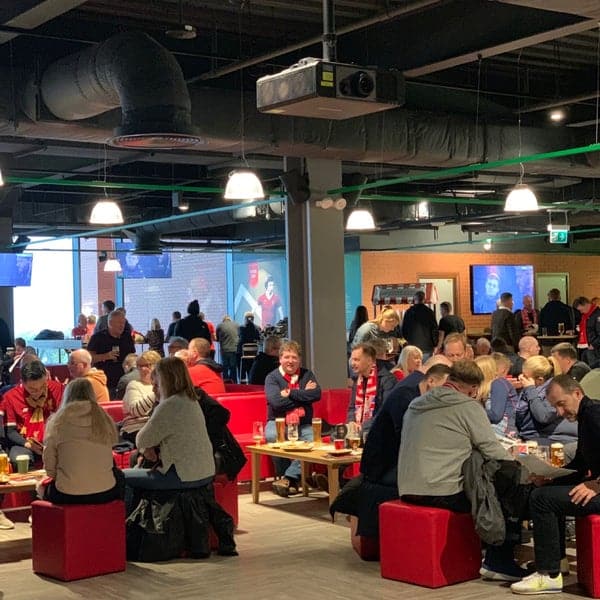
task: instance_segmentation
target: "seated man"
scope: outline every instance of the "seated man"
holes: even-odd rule
[[[188,346],[188,366],[190,377],[195,387],[200,387],[209,395],[213,396],[225,393],[225,385],[222,376],[223,367],[210,358],[211,349],[209,341],[201,337],[191,339]]]
[[[21,455],[29,455],[31,467],[42,455],[45,425],[50,415],[58,409],[62,398],[63,385],[56,381],[49,380],[47,370],[39,360],[34,360],[24,365],[21,370],[21,383],[4,394],[3,399],[7,440],[10,448],[9,455],[15,471],[16,469],[16,456]]]
[[[264,341],[264,351],[258,353],[252,364],[249,374],[249,384],[258,385],[264,385],[266,377],[268,374],[279,366],[279,351],[282,340],[276,336],[268,336]]]
[[[464,360],[453,363],[447,380],[442,386],[432,389],[412,402],[405,413],[398,463],[398,491],[402,500],[416,504],[448,509],[459,512],[471,512],[471,505],[464,488],[463,463],[471,458],[473,451],[477,450],[485,460],[513,461],[513,457],[501,446],[491,428],[484,410],[477,399],[479,388],[484,379],[481,369],[472,361]],[[512,553],[514,542],[508,535],[501,546],[490,546],[487,550],[481,572],[485,577],[513,582],[523,577],[524,571],[515,564]]]
[[[275,418],[285,418],[287,423],[298,423],[299,440],[313,441],[312,426],[313,409],[312,404],[321,398],[321,390],[312,371],[301,367],[301,346],[296,342],[291,340],[282,343],[279,353],[279,368],[271,372],[265,379],[265,392],[267,400],[268,418],[265,430],[265,437],[268,442],[274,442],[277,438]],[[290,461],[286,459],[273,458],[276,475],[282,477],[273,483],[273,491],[283,497],[298,493],[301,474],[301,466],[299,461]]]
[[[370,343],[359,343],[353,347],[350,360],[350,365],[355,375],[347,416],[347,422],[356,422],[364,432],[368,432],[373,418],[397,382],[396,378],[384,367],[377,363],[376,352],[375,348]]]
[[[526,594],[561,592],[563,585],[561,570],[561,563],[565,556],[564,518],[569,515],[580,516],[600,513],[600,401],[591,399],[586,396],[580,384],[568,375],[556,376],[548,387],[547,399],[559,416],[573,422],[578,421],[579,443],[575,459],[565,466],[576,470],[575,474],[554,480],[552,485],[546,485],[533,491],[529,500],[530,514],[533,521],[533,528],[536,572],[511,586],[513,593]]]
[[[453,363],[459,360],[462,360],[466,358],[467,345],[465,336],[459,333],[452,333],[445,337],[443,344],[443,354]]]
[[[551,352],[552,357],[554,357],[560,367],[562,374],[568,374],[577,381],[581,381],[584,376],[592,370],[586,363],[577,360],[577,352],[573,345],[568,342],[561,342],[552,347]]]
[[[388,395],[381,408],[373,420],[361,457],[360,470],[364,477],[359,497],[358,515],[359,519],[357,532],[359,535],[378,536],[378,508],[380,503],[398,497],[397,482],[397,459],[400,446],[403,419],[408,407],[413,400],[445,382],[451,369],[444,364],[437,363],[428,368],[424,374],[420,369],[413,372],[395,386]]]
[[[510,371],[510,375],[517,378],[522,372],[524,362],[531,357],[539,355],[541,349],[538,340],[532,336],[524,336],[519,340],[518,349],[518,354],[516,358],[513,362],[513,365]]]
[[[105,403],[110,401],[109,392],[106,385],[107,379],[104,372],[96,368],[92,367],[92,359],[90,353],[84,349],[79,349],[71,352],[69,356],[68,365],[69,374],[71,379],[82,377],[86,378],[91,384],[98,404]]]

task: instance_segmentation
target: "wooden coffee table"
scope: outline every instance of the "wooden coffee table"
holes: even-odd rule
[[[8,482],[0,482],[0,494],[19,492],[35,491],[37,483],[46,476],[46,472],[43,470],[34,470],[36,471],[31,471],[26,474],[13,473],[8,476]]]
[[[345,466],[360,462],[361,454],[350,454],[343,456],[332,456],[327,452],[334,447],[328,445],[316,446],[310,451],[301,451],[285,450],[280,447],[275,448],[268,444],[252,445],[247,447],[251,455],[252,481],[252,498],[254,503],[259,503],[260,485],[260,456],[263,455],[300,461],[302,467],[301,474],[301,483],[303,496],[308,496],[308,488],[306,481],[310,464],[319,464],[326,465],[329,488],[329,505],[332,504],[339,492],[339,468]]]

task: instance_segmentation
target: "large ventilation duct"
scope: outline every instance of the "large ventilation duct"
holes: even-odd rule
[[[39,86],[39,96],[48,110],[59,119],[69,121],[87,119],[120,106],[122,115],[121,124],[115,131],[110,143],[116,146],[132,148],[174,148],[190,146],[201,143],[201,139],[193,133],[190,98],[181,68],[171,53],[144,33],[123,33],[110,38],[102,43],[56,61],[43,72]],[[38,96],[34,81],[29,81],[23,100],[23,110],[33,121],[37,119]]]

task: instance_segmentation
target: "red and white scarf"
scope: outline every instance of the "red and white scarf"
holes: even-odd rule
[[[360,374],[357,379],[355,405],[355,421],[360,424],[372,418],[375,410],[375,406],[377,391],[377,385],[378,377],[376,364],[372,366],[369,376],[365,377]]]
[[[299,378],[300,370],[296,371],[293,375],[286,373],[280,365],[279,368],[279,372],[288,384],[287,389],[291,390],[300,389],[299,382]],[[301,418],[305,415],[305,411],[303,407],[299,407],[286,412],[286,424],[295,423],[299,423]]]

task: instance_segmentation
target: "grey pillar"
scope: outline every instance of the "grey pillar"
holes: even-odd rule
[[[309,175],[312,195],[310,201],[299,205],[288,202],[286,216],[286,239],[289,280],[290,314],[290,337],[302,344],[304,355],[303,364],[313,370],[323,388],[345,387],[347,380],[346,351],[344,265],[344,231],[343,212],[334,209],[324,210],[315,206],[314,202],[324,196],[324,191],[341,186],[341,161],[306,159],[306,168]],[[286,170],[299,167],[301,163],[298,159],[286,159]]]
[[[0,287],[0,317],[4,319],[8,326],[13,340],[14,340],[14,322],[13,287]],[[12,218],[4,216],[0,216],[0,249],[12,243]],[[7,250],[1,249],[0,252]]]

